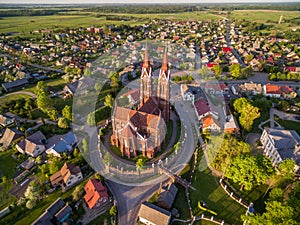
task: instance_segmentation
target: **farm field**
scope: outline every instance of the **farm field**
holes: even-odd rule
[[[143,14],[116,13],[118,14],[107,13],[99,14],[99,17],[96,17],[96,13],[75,11],[77,12],[65,13],[47,16],[25,16],[5,17],[1,18],[0,29],[0,33],[15,33],[21,35],[34,30],[47,29],[74,28],[79,27],[100,26],[114,24],[139,25],[151,19],[187,20],[205,20],[222,19],[226,17],[226,12],[210,11],[184,12],[180,13]],[[299,11],[287,11],[265,10],[236,10],[231,12],[230,19],[243,19],[251,21],[277,23],[281,15],[283,15],[283,19],[291,19],[299,17]],[[133,17],[130,19],[125,21],[121,20],[120,21],[114,20],[106,20],[105,15]],[[281,24],[280,27],[286,27],[289,23]]]

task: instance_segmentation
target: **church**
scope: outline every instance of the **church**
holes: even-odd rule
[[[137,109],[131,109],[115,105],[112,117],[112,122],[113,132],[111,138],[111,143],[120,148],[122,155],[129,158],[137,156],[139,154],[149,158],[153,158],[157,152],[161,151],[161,143],[164,138],[166,131],[166,125],[170,118],[170,70],[168,64],[167,51],[164,52],[162,64],[159,74],[157,85],[154,85],[152,70],[149,58],[148,48],[146,48],[140,79],[140,101]]]

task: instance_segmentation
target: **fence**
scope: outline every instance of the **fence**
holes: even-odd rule
[[[233,191],[227,183],[221,178],[219,181],[221,186],[229,196],[241,205],[246,208],[248,208],[249,204],[243,200],[243,199],[236,195],[235,195]]]

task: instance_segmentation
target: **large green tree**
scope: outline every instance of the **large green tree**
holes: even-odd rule
[[[208,157],[209,161],[214,168],[221,171],[225,171],[226,167],[230,166],[231,159],[235,156],[242,154],[249,153],[250,151],[250,146],[249,144],[242,141],[240,141],[236,138],[230,135],[225,135],[224,137],[222,136],[212,136],[210,137],[210,141],[207,145],[207,149],[206,150]]]
[[[229,69],[229,70],[231,74],[232,78],[236,79],[240,78],[240,77],[242,74],[242,70],[240,65],[238,64],[232,64]]]
[[[72,109],[71,106],[67,105],[63,108],[62,113],[63,117],[69,120],[70,121],[72,121],[72,117],[73,117],[72,113]]]
[[[252,105],[252,104],[248,99],[244,98],[239,98],[235,100],[233,105],[235,110],[239,115],[239,122],[240,124],[245,130],[250,131],[252,128],[253,123],[255,119],[259,118],[260,116],[259,108]]]
[[[109,94],[105,96],[104,105],[111,108],[113,107],[114,99],[110,94]]]
[[[271,162],[265,157],[248,155],[239,155],[233,159],[230,165],[225,172],[225,177],[232,179],[236,183],[240,184],[240,189],[251,190],[255,186],[266,182],[268,178],[272,175],[273,171]]]
[[[212,67],[212,70],[217,78],[218,77],[222,74],[223,71],[222,68],[219,64],[217,65],[216,65]]]

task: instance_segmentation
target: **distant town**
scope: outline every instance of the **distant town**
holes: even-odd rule
[[[34,7],[5,5],[0,11],[0,149],[0,223],[21,225],[90,224],[124,225],[147,224],[165,225],[176,224],[221,224],[300,224],[300,182],[300,24],[298,3],[273,4],[269,6],[252,4],[172,5],[143,5]]]

